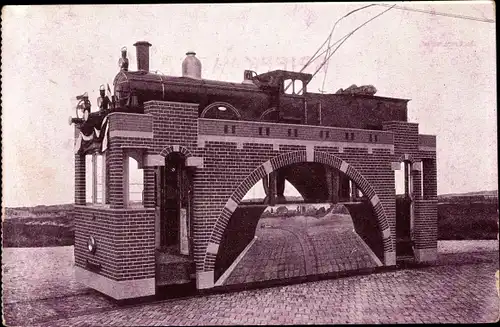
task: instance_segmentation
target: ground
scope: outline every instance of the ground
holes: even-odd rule
[[[329,214],[319,218],[307,216],[296,216],[284,218],[260,218],[255,235],[256,239],[242,259],[237,264],[223,285],[238,284],[273,279],[287,278],[377,267],[376,256],[367,250],[367,246],[355,231],[351,216],[347,214]]]
[[[125,325],[137,326],[168,325],[287,324],[389,323],[442,323],[449,322],[464,323],[493,322],[499,319],[499,296],[496,286],[495,273],[499,270],[498,255],[498,241],[439,241],[439,260],[436,266],[406,269],[277,287],[203,296],[118,307],[113,301],[96,292],[86,289],[74,281],[73,268],[73,247],[35,248],[4,248],[2,261],[3,281],[4,324],[11,326],[52,326]]]

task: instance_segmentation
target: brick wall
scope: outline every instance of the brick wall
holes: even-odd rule
[[[423,198],[430,200],[437,198],[437,174],[436,159],[426,158],[421,161],[423,161]]]
[[[109,186],[110,208],[77,206],[76,212],[77,228],[75,247],[75,261],[83,268],[86,259],[99,261],[103,265],[101,274],[117,279],[149,278],[154,275],[154,252],[155,188],[154,167],[144,167],[144,209],[124,209],[123,196],[123,158],[128,149],[140,149],[143,154],[164,156],[173,151],[180,151],[186,156],[203,157],[203,167],[193,171],[193,254],[198,272],[214,270],[217,251],[207,250],[210,243],[212,249],[219,244],[232,211],[231,207],[239,202],[248,190],[265,175],[269,169],[276,169],[290,163],[309,161],[320,162],[340,169],[343,160],[348,163],[345,173],[351,178],[374,205],[374,210],[380,230],[385,232],[383,244],[385,252],[394,252],[395,204],[394,174],[390,163],[401,155],[410,154],[417,160],[430,159],[429,163],[424,163],[424,194],[435,195],[436,178],[435,169],[435,151],[419,151],[418,146],[420,141],[417,124],[402,122],[388,122],[384,124],[385,131],[365,131],[293,125],[198,119],[198,105],[152,101],[145,103],[145,119],[133,125],[128,114],[113,115],[110,121],[115,131],[127,129],[142,132],[151,132],[152,137],[138,133],[131,137],[121,134],[110,138],[105,162],[109,165]],[[415,206],[418,246],[432,246],[435,239],[434,229],[436,219],[434,202],[420,200]],[[103,245],[93,257],[86,252],[86,240],[91,233],[95,233],[98,244]],[[326,130],[332,140],[346,142],[340,145],[329,144],[320,140],[326,136]],[[207,135],[223,136],[228,134],[240,137],[240,142],[229,138],[209,139]],[[288,134],[288,129],[298,129],[298,135]],[[390,148],[370,147],[373,145],[389,145]],[[387,236],[388,226],[392,232]],[[354,141],[350,136],[355,133]]]
[[[394,151],[395,157],[399,157],[405,154],[412,155],[419,153],[418,146],[419,142],[418,125],[417,123],[412,123],[396,121],[392,121],[388,122],[383,122],[383,130],[394,132]]]
[[[149,101],[144,104],[144,112],[153,116],[153,153],[160,154],[164,147],[168,145],[181,145],[192,151],[196,148],[197,144],[198,118],[198,104],[193,104],[179,103],[156,101]]]
[[[416,200],[414,203],[415,220],[414,221],[414,240],[416,249],[437,248],[437,200]]]
[[[80,205],[84,205],[86,202],[86,167],[85,156],[80,155],[76,153],[75,158],[75,204]]]
[[[258,122],[242,121],[229,121],[206,119],[199,119],[199,133],[202,135],[216,135],[239,136],[258,138],[277,139],[275,138],[286,139],[311,140],[319,142],[324,141],[334,141],[350,143],[356,143],[393,144],[393,133],[389,132],[374,130],[365,130],[349,128],[340,128],[321,126],[315,126]],[[298,131],[295,137],[295,130]]]
[[[108,147],[105,153],[107,180],[106,194],[109,198],[109,205],[85,205],[85,156],[75,156],[75,204],[75,264],[82,268],[92,270],[92,266],[87,266],[87,260],[92,264],[101,266],[96,273],[115,280],[127,280],[151,278],[155,277],[154,236],[155,217],[154,180],[154,167],[144,167],[144,196],[143,207],[137,208],[125,208],[124,197],[124,161],[130,150],[142,154],[153,148],[152,131],[152,116],[126,113],[113,113],[109,115],[110,133]],[[90,234],[96,239],[97,249],[96,254],[90,254],[87,250],[87,241]],[[110,132],[119,132],[116,135]]]
[[[112,131],[119,130],[130,131],[151,132],[153,128],[152,123],[152,117],[148,115],[143,114],[127,113],[115,112],[108,115],[109,123],[109,130]]]
[[[86,204],[86,167],[85,156],[80,155],[76,153],[74,158],[75,170],[75,187],[74,198],[75,204]],[[75,141],[79,136],[80,130],[75,123],[74,130],[74,137]]]
[[[215,255],[208,255],[206,262],[200,262],[203,256],[209,240],[213,241],[218,236],[222,236],[224,224],[230,219],[231,213],[223,208],[231,196],[237,203],[255,183],[260,180],[264,168],[260,167],[265,161],[276,158],[281,154],[286,154],[293,150],[303,150],[296,161],[306,161],[305,146],[282,147],[277,151],[272,149],[272,145],[244,144],[242,149],[237,149],[235,143],[213,142],[207,142],[203,152],[198,154],[204,156],[204,168],[196,171],[194,183],[195,195],[195,240],[195,257],[198,270],[204,264],[205,269],[210,269],[215,261]],[[381,230],[390,226],[395,228],[394,177],[390,164],[392,156],[388,150],[382,150],[369,155],[366,149],[345,148],[343,153],[339,153],[337,148],[315,147],[316,151],[333,155],[348,162],[373,188],[373,194],[366,193],[367,185],[359,185],[369,198],[375,194],[379,197],[381,205],[379,209],[385,211],[387,225],[381,226]],[[385,245],[389,252],[395,244],[390,242]],[[315,161],[322,162],[328,159],[315,158]],[[349,171],[350,176],[355,176],[354,172]],[[223,222],[217,221],[220,215]],[[210,228],[214,228],[213,236]],[[260,174],[254,173],[260,169]],[[242,184],[244,188],[237,188]]]
[[[149,208],[154,208],[156,203],[155,198],[155,172],[154,167],[144,167],[143,172],[144,170],[144,196],[143,203],[144,207]]]
[[[242,189],[248,189],[260,179],[260,174],[255,173],[264,162],[285,153],[300,150],[305,152],[306,146],[300,145],[300,141],[305,139],[317,142],[329,132],[328,137],[336,141],[351,142],[351,132],[355,133],[355,141],[362,143],[394,144],[394,155],[389,149],[373,148],[370,153],[368,148],[352,147],[346,145],[341,149],[335,146],[315,146],[313,150],[334,155],[350,164],[370,185],[380,201],[380,205],[376,211],[384,212],[386,223],[394,233],[395,227],[394,173],[391,168],[390,162],[399,155],[407,153],[418,154],[419,137],[417,124],[402,122],[389,122],[383,125],[385,130],[379,132],[292,125],[234,121],[219,121],[207,119],[197,119],[197,106],[189,104],[167,103],[156,101],[146,104],[145,112],[153,116],[154,147],[150,154],[159,154],[165,147],[176,145],[188,148],[191,155],[203,157],[204,167],[195,171],[193,180],[194,186],[193,217],[194,256],[198,270],[214,267],[215,255],[207,255],[206,250],[210,240],[216,237],[222,236],[224,225],[216,222],[230,219],[231,212],[224,209],[228,199],[235,196],[240,199],[244,194]],[[199,149],[197,130],[202,135],[220,135],[248,137],[239,144],[233,140],[225,139],[214,141],[208,138]],[[260,138],[278,139],[295,138],[294,132],[288,135],[288,129],[298,129],[297,144],[285,144],[279,145],[259,142]],[[392,250],[395,245],[393,239],[391,244],[385,244],[385,247]],[[345,138],[346,131],[350,136]],[[363,184],[360,189],[367,187]]]
[[[151,278],[155,276],[154,239],[154,209],[138,209],[116,210],[100,206],[75,206],[75,265],[88,270],[87,260],[92,264],[101,266],[100,270],[96,272],[106,277],[116,280],[125,280]],[[87,240],[91,234],[95,238],[97,246],[96,254],[90,254],[87,250]]]
[[[109,141],[108,148],[106,152],[106,163],[109,169],[108,189],[109,201],[111,208],[124,208],[124,177],[123,162],[128,155],[128,150],[141,151],[144,155],[153,148],[153,139],[143,134],[134,135],[134,132],[150,133],[152,137],[153,119],[151,115],[124,113],[111,113],[109,117],[110,131],[120,131],[119,136],[110,136]],[[150,207],[154,206],[154,178],[153,167],[144,169],[144,207]],[[142,160],[142,158],[137,159]]]

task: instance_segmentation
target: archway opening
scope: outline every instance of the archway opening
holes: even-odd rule
[[[283,167],[268,174],[249,189],[233,213],[223,234],[216,259],[214,274],[216,285],[228,285],[317,275],[382,266],[383,250],[382,239],[372,206],[355,182],[342,172],[324,164],[309,162],[300,162]],[[368,242],[365,234],[370,234]]]
[[[411,172],[412,162],[405,160],[400,162],[397,170],[395,170],[395,183],[396,205],[396,254],[398,259],[413,258],[414,253],[412,241],[413,219],[413,178]]]
[[[143,206],[144,188],[144,173],[143,169],[140,169],[138,161],[134,157],[129,156],[126,160],[128,169],[126,179],[127,177],[127,181],[128,189],[125,189],[127,202],[126,205],[130,207],[135,206]]]

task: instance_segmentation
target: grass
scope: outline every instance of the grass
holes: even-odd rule
[[[498,231],[498,203],[471,202],[473,203],[438,203],[438,240],[488,240],[497,239]]]
[[[22,217],[8,218],[2,222],[2,245],[5,247],[38,247],[61,246],[74,245],[74,228],[73,215],[68,209],[66,212],[53,215],[45,214],[41,217]]]

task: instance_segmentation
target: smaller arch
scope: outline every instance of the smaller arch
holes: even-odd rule
[[[236,116],[237,120],[241,120],[241,115],[239,111],[232,105],[226,102],[215,102],[210,104],[205,107],[200,115],[200,118],[205,118],[208,112],[214,108],[224,107],[232,112]]]
[[[260,121],[265,121],[266,118],[271,114],[278,111],[276,107],[272,107],[270,108],[269,108],[262,113],[259,118]]]
[[[161,150],[160,155],[164,157],[169,156],[167,155],[173,152],[178,152],[182,154],[186,157],[191,157],[192,155],[191,151],[187,148],[181,145],[169,145],[171,146],[167,146]]]
[[[406,154],[401,154],[396,160],[396,162],[400,162],[409,161],[411,163],[413,163],[417,161],[413,156],[414,155],[410,154],[404,153]]]

